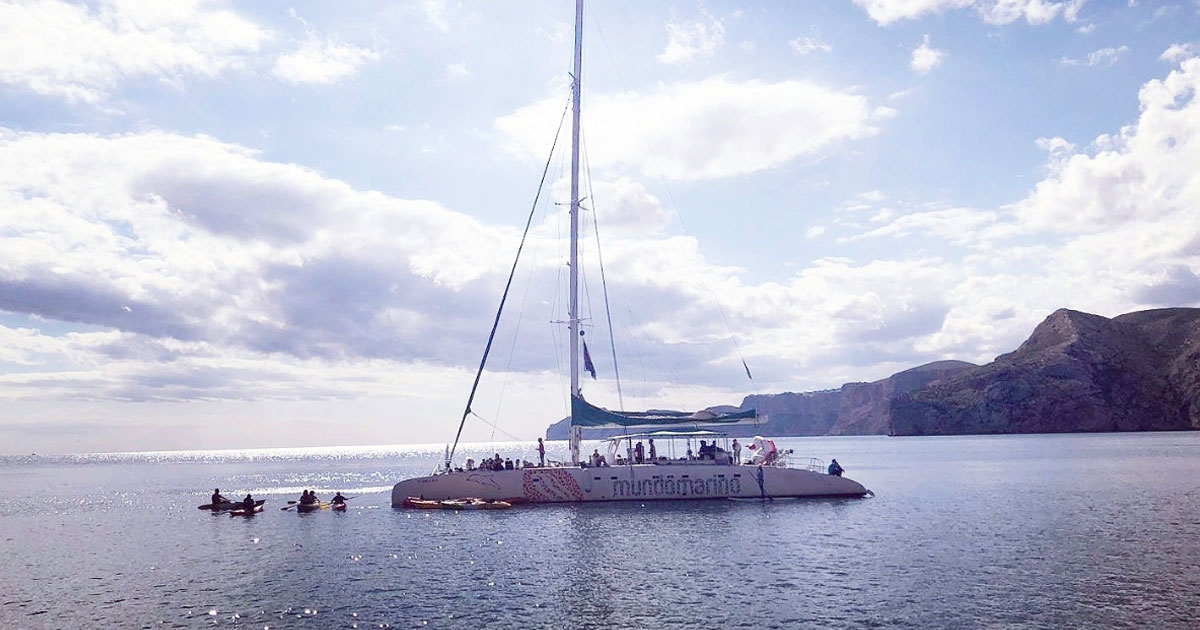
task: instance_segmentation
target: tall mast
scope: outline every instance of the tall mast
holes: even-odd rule
[[[581,395],[579,382],[580,376],[579,356],[580,352],[580,334],[578,303],[578,274],[579,174],[581,93],[582,42],[583,32],[583,0],[576,0],[574,60],[572,91],[573,110],[572,115],[572,123],[570,224],[570,256],[569,260],[570,288],[569,324],[571,373],[570,378],[570,391],[572,397]],[[580,446],[582,431],[581,427],[571,426],[570,447],[573,465],[580,462]]]

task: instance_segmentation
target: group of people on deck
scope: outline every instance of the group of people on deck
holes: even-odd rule
[[[467,459],[465,467],[453,468],[454,472],[475,471],[492,471],[515,470],[545,466],[545,445],[542,438],[538,438],[537,443],[538,463],[519,458],[515,460],[505,457],[501,457],[499,453],[495,453],[493,457],[483,459],[477,466],[473,458]],[[447,472],[452,471],[448,467]]]
[[[470,471],[478,470],[483,471],[494,471],[511,470],[532,467],[533,463],[522,459],[514,460],[510,458],[502,458],[498,452],[492,457],[483,459],[476,467],[474,459],[467,459],[465,470]],[[460,473],[464,469],[458,469]]]

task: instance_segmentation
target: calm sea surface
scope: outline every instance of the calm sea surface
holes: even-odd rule
[[[497,628],[795,628],[1060,628],[1065,627],[1200,628],[1200,433],[904,438],[817,438],[778,440],[803,455],[837,459],[878,496],[859,500],[712,501],[541,506],[489,512],[397,511],[388,506],[393,482],[431,470],[440,450],[422,447],[275,450],[0,458],[0,627]],[[267,500],[266,512],[247,519],[198,511],[216,485],[234,499],[248,492]],[[307,487],[326,499],[338,490],[353,498],[348,513],[279,511]],[[514,457],[533,456],[532,443],[468,447],[475,459],[492,449]]]

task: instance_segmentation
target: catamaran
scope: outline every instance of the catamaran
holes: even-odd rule
[[[570,289],[567,327],[569,332],[571,415],[569,442],[571,463],[494,469],[454,467],[454,455],[501,317],[498,312],[452,447],[447,447],[445,459],[431,475],[399,481],[392,490],[392,507],[467,498],[514,503],[592,502],[596,501],[811,497],[864,497],[870,492],[859,483],[838,474],[828,474],[822,461],[812,458],[797,462],[790,451],[777,450],[773,441],[756,436],[748,448],[754,457],[744,460],[728,447],[728,435],[699,428],[761,421],[755,410],[709,409],[693,413],[669,411],[630,412],[610,411],[585,401],[580,385],[581,333],[579,307],[578,251],[580,196],[580,134],[583,16],[583,0],[577,0],[572,91],[572,119],[569,278]],[[609,441],[608,456],[583,460],[580,453],[584,427],[611,427],[652,430],[646,433],[621,435]],[[641,440],[651,443],[657,436],[666,451],[646,453]],[[690,446],[702,440],[714,442],[697,454]],[[499,308],[502,312],[513,277],[511,273]],[[582,354],[586,368],[591,366],[585,345]],[[676,452],[676,443],[686,444],[686,452]],[[665,430],[682,426],[694,427],[689,431]],[[715,445],[720,439],[726,448]]]

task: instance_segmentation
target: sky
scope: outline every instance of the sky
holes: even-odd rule
[[[0,454],[450,442],[453,438],[527,219],[531,227],[464,436],[468,441],[531,440],[567,413],[566,274],[570,119],[554,144],[570,94],[574,7],[561,1],[297,2],[0,0]],[[1041,320],[1061,307],[1105,315],[1200,302],[1200,3],[1196,0],[823,0],[819,2],[655,2],[612,0],[585,4],[582,145],[586,178],[581,247],[582,318],[597,378],[584,377],[584,396],[608,408],[696,408],[739,403],[745,395],[836,388],[945,358],[983,364],[1017,347]]]

